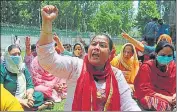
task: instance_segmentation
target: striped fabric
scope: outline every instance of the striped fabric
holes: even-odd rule
[[[171,107],[169,103],[167,103],[169,102],[161,98],[153,96],[154,97],[150,96],[146,96],[145,98],[147,105],[150,110],[165,111],[171,111],[172,108]]]

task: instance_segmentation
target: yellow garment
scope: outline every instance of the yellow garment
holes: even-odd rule
[[[125,78],[127,82],[127,83],[132,84],[133,84],[135,77],[136,76],[139,69],[139,62],[138,60],[136,51],[134,45],[130,43],[127,43],[123,45],[119,55],[113,58],[112,62],[111,60],[111,65],[121,70],[122,71],[127,71],[127,75],[126,73]],[[128,45],[132,45],[133,47],[134,53],[132,57],[128,60],[124,59],[123,55],[123,51],[125,47],[126,46]]]
[[[161,36],[160,34],[159,40],[158,38],[157,45],[161,40],[165,39],[168,43],[172,44],[172,40],[170,36],[166,34],[162,34]]]
[[[24,111],[18,100],[7,90],[3,87],[3,84],[1,84],[1,95],[0,93],[1,99],[1,104],[0,111]]]

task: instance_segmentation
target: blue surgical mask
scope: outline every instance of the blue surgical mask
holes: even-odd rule
[[[21,56],[10,56],[14,63],[17,65],[19,64],[21,60]]]
[[[166,65],[170,63],[173,59],[173,57],[171,55],[170,57],[166,56],[157,56],[157,58],[156,58],[159,64]]]

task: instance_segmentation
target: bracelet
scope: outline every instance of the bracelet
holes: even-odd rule
[[[52,32],[47,32],[43,30],[40,31],[43,32],[43,33],[53,35]]]

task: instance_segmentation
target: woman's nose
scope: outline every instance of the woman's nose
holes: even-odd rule
[[[100,49],[99,42],[94,48],[95,50],[99,50]]]

